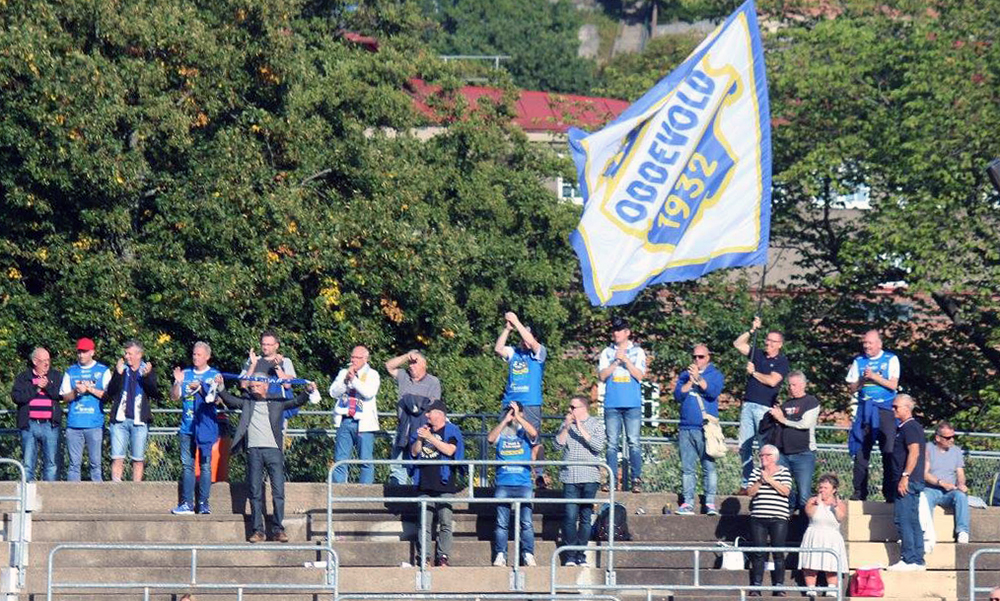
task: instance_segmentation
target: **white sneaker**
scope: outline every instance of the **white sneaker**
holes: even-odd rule
[[[957,538],[957,542],[961,544],[968,544],[970,540],[969,533],[967,532],[959,532]]]
[[[506,567],[506,559],[505,554],[501,552],[497,554],[493,563],[493,566],[500,567]]]
[[[911,564],[901,561],[886,568],[890,571],[900,571],[904,572],[915,571],[923,571],[927,569],[924,565],[916,564]]]
[[[533,567],[537,566],[536,560],[533,554],[529,553],[525,553],[523,559],[523,565],[529,567]]]

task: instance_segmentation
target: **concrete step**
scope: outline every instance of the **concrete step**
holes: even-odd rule
[[[324,582],[325,573],[322,569],[286,568],[207,568],[198,570],[198,582],[202,584],[215,583],[234,584],[290,584],[319,585]],[[477,593],[482,591],[505,592],[510,591],[511,570],[497,567],[451,567],[429,568],[432,590],[436,592]],[[403,594],[416,592],[418,569],[397,568],[345,568],[340,571],[339,588],[340,593],[386,593]],[[125,571],[117,570],[103,570],[99,572],[89,568],[61,568],[55,583],[108,584],[149,581],[165,584],[177,583],[176,590],[182,591],[190,580],[190,570],[174,568],[144,568]],[[601,569],[562,567],[556,569],[558,582],[582,585],[604,583],[604,574]],[[550,567],[522,568],[527,592],[548,592],[550,585]],[[46,589],[46,574],[41,571],[32,571],[28,576],[24,593],[40,593]],[[77,590],[95,593],[102,589],[84,587]]]
[[[857,515],[848,517],[847,524],[847,534],[844,539],[849,542],[893,542],[899,539],[895,524],[891,516],[879,515]],[[952,516],[942,514],[935,511],[933,522],[937,541],[952,541],[954,537],[954,522]]]
[[[900,544],[893,542],[848,542],[847,546],[849,567],[853,569],[860,567],[876,565],[888,566],[900,561]],[[938,543],[932,552],[925,555],[925,560],[929,569],[937,569],[956,570],[956,549],[958,545],[954,543]]]

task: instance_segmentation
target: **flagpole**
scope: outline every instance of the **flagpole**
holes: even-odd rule
[[[758,301],[754,316],[755,319],[760,317],[764,296],[764,290],[768,268],[768,264],[766,260],[763,266],[763,271],[758,292]],[[752,362],[755,349],[757,348],[758,334],[757,330],[754,330],[753,338],[750,349],[749,357]]]

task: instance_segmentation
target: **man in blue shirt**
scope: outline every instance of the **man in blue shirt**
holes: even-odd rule
[[[488,442],[495,445],[496,459],[513,464],[497,467],[496,476],[495,496],[499,498],[531,498],[533,493],[531,472],[527,466],[513,463],[531,460],[532,442],[537,436],[537,430],[525,417],[518,401],[512,401],[499,424],[488,435]],[[505,567],[509,536],[508,531],[511,509],[509,505],[497,504],[496,509],[496,523],[493,548],[494,566]],[[519,516],[521,561],[523,565],[535,567],[532,505],[525,503],[520,506]]]
[[[171,398],[175,401],[182,400],[182,415],[179,430],[179,437],[182,467],[181,488],[181,502],[171,513],[181,515],[194,514],[195,505],[194,488],[195,481],[194,462],[196,451],[200,451],[200,475],[198,483],[198,514],[211,514],[209,502],[212,479],[211,461],[212,448],[218,437],[219,431],[215,401],[215,376],[220,373],[208,365],[211,355],[211,347],[205,342],[199,341],[193,346],[192,357],[193,367],[182,370],[178,367],[173,370],[174,382],[171,388]]]
[[[532,424],[537,434],[531,441],[532,448],[531,455],[532,460],[544,460],[544,447],[540,442],[543,397],[542,393],[544,369],[548,351],[534,336],[530,328],[522,324],[515,313],[508,311],[505,315],[505,327],[497,339],[494,348],[495,352],[508,363],[508,377],[501,408],[505,412],[513,400],[520,403],[526,420]],[[506,345],[509,334],[516,329],[521,339],[520,346],[515,347]],[[536,472],[539,487],[544,488],[547,484],[543,476],[543,470],[539,467]]]
[[[703,412],[718,418],[718,398],[724,387],[724,376],[711,362],[711,356],[707,345],[699,344],[692,349],[693,362],[679,377],[674,390],[674,398],[680,402],[680,420],[678,444],[680,452],[682,468],[683,504],[678,508],[677,515],[693,515],[696,483],[696,465],[700,460],[704,481],[705,503],[704,507],[707,515],[719,515],[714,503],[717,486],[716,460],[706,454],[703,426]]]
[[[111,379],[111,370],[105,365],[94,360],[95,344],[91,338],[80,338],[77,343],[77,352],[78,362],[66,370],[59,392],[64,402],[68,403],[66,437],[69,462],[67,473],[67,481],[80,481],[83,452],[86,444],[91,481],[102,481],[102,449],[104,420],[103,407],[103,397]]]
[[[881,336],[877,330],[869,330],[862,339],[863,354],[854,359],[845,380],[857,398],[857,408],[849,439],[849,450],[854,459],[852,500],[866,500],[868,495],[870,455],[874,445],[878,444],[882,455],[883,471],[883,493],[885,500],[893,499],[896,493],[887,476],[891,467],[896,431],[896,421],[892,408],[892,402],[896,395],[900,376],[900,362],[896,355],[883,349]]]
[[[599,359],[598,374],[599,380],[605,383],[604,412],[607,441],[607,462],[613,475],[618,474],[618,455],[623,425],[628,447],[628,464],[631,469],[631,482],[627,470],[623,468],[620,488],[631,486],[632,492],[641,492],[641,449],[639,440],[641,427],[642,407],[641,382],[646,372],[646,356],[643,350],[631,341],[631,332],[628,322],[617,316],[611,322],[613,343],[602,351]]]

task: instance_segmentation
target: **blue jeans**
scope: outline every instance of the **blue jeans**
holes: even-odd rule
[[[896,492],[894,505],[894,519],[901,542],[901,560],[909,564],[915,564],[924,565],[923,534],[919,520],[919,506],[920,494],[924,488],[923,483],[917,483],[909,482],[906,496],[901,496]]]
[[[705,504],[714,504],[714,500],[717,489],[717,473],[714,459],[705,454],[705,442],[703,430],[699,429],[680,429],[678,441],[680,453],[682,474],[683,502],[689,504],[694,504],[696,497],[695,493],[697,477],[697,465],[700,460],[704,481]]]
[[[804,451],[804,452],[780,455],[779,463],[790,469],[798,495],[789,495],[789,505],[791,510],[804,507],[811,495],[812,485],[815,468],[816,459],[814,451]]]
[[[587,544],[590,538],[591,528],[591,518],[593,510],[593,503],[575,503],[567,502],[565,508],[562,545],[582,546]],[[598,482],[587,482],[585,483],[564,483],[563,488],[565,499],[594,499],[598,488]],[[577,552],[566,552],[563,557],[564,562],[572,560],[578,563],[584,560],[584,551]]]
[[[334,460],[339,461],[351,458],[353,450],[357,447],[359,460],[372,459],[374,447],[374,432],[368,432],[360,433],[358,420],[344,416],[336,433],[334,443]],[[362,464],[360,468],[359,483],[364,484],[370,484],[374,482],[374,466],[370,464]],[[343,483],[347,481],[348,471],[348,465],[339,465],[334,469],[333,478],[333,483]]]
[[[143,463],[147,445],[148,425],[135,423],[133,419],[127,419],[122,422],[114,422],[110,424],[111,446],[111,459],[125,459],[127,447],[131,453],[131,461]]]
[[[193,435],[179,433],[182,468],[181,486],[182,490],[182,501],[193,505],[195,499],[194,494],[195,476],[194,463],[197,446]],[[202,454],[200,458],[200,468],[201,474],[198,480],[198,501],[204,503],[209,501],[212,479],[211,454]]]
[[[623,422],[627,441],[630,471],[623,468],[622,473],[623,487],[627,488],[632,481],[641,478],[642,459],[639,439],[642,415],[642,407],[626,408],[606,408],[604,410],[607,439],[607,462],[611,470],[613,478],[617,477],[618,469],[618,458]]]
[[[389,484],[394,485],[408,485],[412,483],[406,466],[401,464],[392,464],[390,468]],[[396,446],[395,443],[392,449],[391,459],[397,460],[410,458],[409,449],[404,446]]]
[[[86,445],[88,456],[88,464],[91,481],[97,482],[102,480],[102,458],[103,427],[93,428],[67,428],[65,433],[69,459],[69,464],[67,470],[67,481],[80,481],[84,445]]]
[[[497,503],[496,510],[496,524],[494,533],[493,552],[494,557],[499,553],[507,553],[509,536],[508,535],[511,510],[511,506]],[[520,551],[521,557],[528,553],[534,554],[534,537],[532,517],[532,504],[522,503],[520,507],[519,523],[520,527]],[[500,498],[532,498],[533,494],[531,485],[519,486],[497,485],[495,489],[495,497]]]
[[[952,507],[954,510],[955,522],[955,533],[970,532],[970,521],[968,496],[967,493],[954,489],[947,492],[939,488],[928,486],[923,489],[923,494],[926,498],[930,508],[933,512],[934,507],[938,505],[945,507]]]
[[[22,448],[22,454],[28,483],[35,481],[35,471],[38,454],[38,448],[40,445],[43,458],[42,477],[43,481],[55,481],[57,474],[57,458],[60,428],[49,420],[29,420],[28,428],[21,430]]]
[[[753,448],[755,441],[758,447],[762,446],[759,429],[760,423],[769,408],[762,405],[744,400],[741,410],[739,432],[740,454],[742,466],[741,487],[746,488],[753,469]]]

